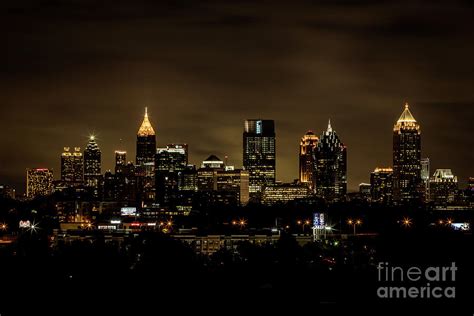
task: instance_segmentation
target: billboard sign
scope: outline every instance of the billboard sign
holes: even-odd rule
[[[122,207],[121,210],[121,216],[136,216],[137,211],[136,207]]]

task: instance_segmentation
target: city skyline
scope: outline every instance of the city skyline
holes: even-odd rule
[[[370,171],[376,167],[391,165],[391,127],[399,114],[400,105],[407,101],[411,104],[414,114],[423,126],[423,157],[431,157],[432,169],[451,168],[462,184],[474,173],[472,143],[474,112],[472,45],[472,21],[468,4],[412,2],[401,6],[395,1],[376,3],[367,1],[357,4],[343,2],[299,3],[246,4],[238,7],[214,1],[182,7],[139,0],[107,6],[59,1],[38,10],[26,1],[4,1],[0,15],[9,32],[4,50],[0,54],[5,67],[0,73],[0,101],[3,133],[0,137],[0,180],[23,190],[25,168],[47,166],[59,172],[57,154],[65,146],[86,146],[88,133],[97,132],[99,145],[103,153],[104,170],[113,168],[113,151],[125,148],[134,157],[135,134],[145,106],[149,107],[159,147],[173,142],[190,144],[191,163],[197,163],[212,153],[222,157],[226,155],[234,165],[241,165],[241,121],[253,117],[275,119],[277,130],[277,179],[288,182],[298,177],[298,141],[308,128],[321,134],[329,118],[348,147],[348,188],[354,192],[360,182],[368,182]],[[422,18],[415,12],[424,12]]]
[[[118,150],[124,150],[127,154],[127,161],[135,163],[136,151],[131,150],[122,147],[116,149],[109,155],[103,152],[102,157],[102,165],[104,166],[102,174],[109,170],[113,171],[115,166],[115,158],[114,153]],[[96,133],[88,133],[85,143],[79,146],[75,145],[70,148],[76,147],[81,149],[81,153],[83,153],[85,148],[87,147],[88,143],[92,139],[98,143],[99,147],[110,147],[104,143],[103,145],[100,137],[100,133],[94,132]],[[38,166],[33,165],[26,168],[46,168],[50,169],[54,171],[57,170],[54,174],[54,179],[61,179],[61,162],[59,161],[50,165]],[[296,161],[296,168],[292,165],[292,169],[297,169],[293,178],[290,177],[281,179],[278,175],[281,171],[278,167],[278,157],[277,160],[277,167],[276,172],[277,176],[276,180],[280,182],[284,182],[288,183],[293,181],[299,178],[298,161]],[[146,122],[146,124],[151,124],[153,127],[156,123],[153,122],[153,115],[148,115],[148,107],[144,107],[141,112],[146,114],[142,117],[141,123],[137,124],[139,128],[135,128],[135,130],[143,128],[143,122]],[[193,144],[188,144],[190,147],[190,158],[189,163],[199,166],[200,162],[205,158],[197,157],[193,157],[192,152],[199,151],[199,147],[193,151]],[[359,188],[359,184],[364,182],[364,180],[359,182],[353,180],[352,182],[350,178],[348,180],[348,192],[357,192]],[[235,159],[235,157],[229,157],[230,164],[235,165],[239,167],[243,167],[242,159]],[[455,173],[459,175],[460,185],[463,186],[467,181],[470,175],[466,175],[465,177],[458,172]],[[20,194],[26,191],[26,187],[17,181],[21,185],[15,187],[16,191]],[[156,146],[158,148],[167,146],[159,141],[160,137],[159,138],[160,133],[158,132],[156,138],[157,136]],[[275,124],[275,131],[277,135],[276,139],[277,145],[277,154],[279,151],[278,140],[280,136],[278,132],[278,127],[276,122]],[[223,155],[227,156],[224,151],[214,151],[207,154],[213,154],[217,152],[222,153],[217,155]],[[326,131],[324,129],[321,133],[315,132],[316,136],[319,137]],[[171,139],[171,142],[165,142],[166,144],[173,143],[178,143],[172,140],[172,137],[168,137],[165,139]],[[370,181],[370,172],[373,170],[368,170],[366,177]],[[377,163],[373,168],[379,167],[385,164],[382,163]],[[449,164],[448,166],[440,167],[441,168],[448,168],[452,169]],[[295,154],[296,159],[291,160],[298,160],[298,153]],[[288,154],[287,150],[284,151],[283,156]],[[348,168],[348,174],[352,174],[350,168]],[[56,158],[59,160],[58,155],[61,153],[57,153]],[[135,132],[135,143],[136,139],[137,132]],[[134,144],[130,147],[136,147],[136,144]],[[434,159],[436,162],[436,156],[430,159]],[[440,168],[432,168],[433,171]],[[424,155],[424,150],[422,150],[422,155]],[[387,165],[393,166],[389,162]],[[14,185],[14,182],[6,184],[10,184]],[[350,148],[350,145],[344,144]],[[348,156],[349,158],[352,151]],[[121,139],[120,143],[123,143]],[[23,179],[24,177],[24,171],[23,173]],[[240,158],[242,155],[240,153]],[[60,148],[64,148],[64,146]]]

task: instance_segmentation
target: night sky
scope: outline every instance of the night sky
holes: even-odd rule
[[[229,157],[229,163],[241,167],[243,121],[247,118],[275,119],[277,138],[277,179],[289,182],[298,177],[298,151],[300,137],[310,128],[320,135],[330,118],[334,128],[348,148],[348,178],[350,190],[355,190],[360,182],[368,182],[370,173],[377,166],[392,165],[392,127],[402,111],[405,100],[410,103],[412,112],[421,125],[423,154],[431,158],[432,168],[452,168],[464,185],[467,177],[474,176],[474,7],[467,1],[353,1],[262,1],[130,1],[64,0],[38,1],[4,0],[0,2],[1,47],[0,52],[0,183],[13,184],[21,193],[24,189],[25,169],[29,167],[54,167],[55,177],[59,177],[62,146],[85,146],[89,133],[96,133],[103,157],[103,171],[113,168],[114,149],[127,149],[129,160],[134,160],[136,133],[147,105],[159,148],[171,142],[187,142],[190,146],[190,161],[197,164],[211,154]]]

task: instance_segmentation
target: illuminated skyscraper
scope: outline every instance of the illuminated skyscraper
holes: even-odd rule
[[[136,171],[138,176],[137,179],[139,196],[139,201],[146,203],[154,203],[156,198],[155,193],[155,170],[156,140],[156,134],[149,120],[148,115],[147,108],[145,108],[145,113],[143,121],[138,131],[137,135],[136,158]]]
[[[170,206],[175,204],[179,188],[183,186],[184,178],[184,171],[187,165],[186,161],[187,159],[185,149],[179,146],[172,146],[174,147],[158,148],[156,150],[155,163],[156,175],[155,173],[156,196],[156,201],[162,206]]]
[[[127,165],[127,162],[126,157],[127,153],[126,151],[122,151],[116,150],[115,153],[115,173],[119,173],[122,171],[123,167]]]
[[[249,190],[250,194],[261,192],[263,187],[266,185],[271,185],[275,183],[276,173],[276,145],[274,121],[272,120],[250,119],[245,121],[243,137],[243,163],[245,170],[249,171]]]
[[[215,176],[217,171],[223,171],[225,167],[224,163],[221,159],[214,155],[210,155],[207,159],[202,162],[201,167],[197,171],[197,188],[199,192],[207,191],[211,191],[215,190],[214,181]]]
[[[454,202],[458,188],[458,182],[457,177],[453,175],[451,169],[437,169],[433,175],[430,179],[430,200],[439,205],[445,204],[449,203]]]
[[[422,194],[423,188],[421,176],[421,135],[420,126],[410,112],[408,103],[406,103],[404,110],[393,129],[393,199],[397,202],[420,202],[422,199]]]
[[[137,135],[136,158],[136,166],[141,167],[146,169],[150,169],[150,165],[152,174],[153,172],[153,167],[155,159],[156,149],[156,135],[154,130],[149,120],[148,115],[147,108],[145,108],[145,113],[143,121],[138,131]],[[147,170],[149,174],[150,171],[151,170]]]
[[[100,181],[101,183],[101,152],[95,140],[95,136],[90,136],[89,141],[84,152],[84,181],[85,185],[89,187],[94,188],[94,195],[98,196]]]
[[[387,204],[392,202],[392,186],[393,168],[376,168],[371,174],[371,197],[373,202],[379,202]]]
[[[33,169],[27,169],[27,198],[34,198],[40,196],[46,196],[51,194],[53,189],[53,171],[49,169],[41,168],[37,168]]]
[[[238,204],[243,205],[247,204],[249,200],[249,175],[248,171],[240,169],[236,169],[232,166],[226,166],[224,170],[216,170],[214,176],[214,190],[217,191],[220,196],[224,196],[228,198],[228,200],[234,201]]]
[[[336,132],[332,129],[330,121],[329,121],[327,130],[320,136],[315,155],[316,187],[316,194],[324,198],[329,201],[340,201],[344,199],[347,191],[347,154],[346,147],[340,140]]]
[[[80,147],[74,147],[74,151],[72,153],[69,147],[64,147],[64,151],[61,156],[61,180],[65,185],[70,186],[74,186],[82,184],[84,179],[84,166],[83,155],[81,151]]]
[[[315,177],[314,166],[315,168],[314,159],[314,154],[317,147],[318,138],[312,131],[308,131],[301,139],[300,143],[299,164],[299,181],[302,183],[307,185],[311,188],[315,188]]]
[[[186,161],[186,166],[188,163],[188,144],[184,144],[172,143],[167,145],[167,148],[171,148],[180,149],[184,150]]]

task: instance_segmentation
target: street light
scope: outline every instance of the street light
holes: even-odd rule
[[[404,219],[403,217],[402,224],[405,228],[407,228],[411,227],[412,223],[412,219],[411,219],[407,217],[405,217]]]
[[[233,220],[232,223],[233,226],[239,226],[240,228],[241,229],[247,225],[245,224],[247,224],[245,219],[240,219],[238,220]]]
[[[7,224],[3,223],[0,225],[0,228],[1,230],[6,231],[8,227]]]
[[[353,226],[353,234],[355,237],[356,233],[356,226],[358,226],[362,224],[362,221],[359,219],[351,220],[353,219],[348,219],[347,224],[348,222],[348,224]]]

